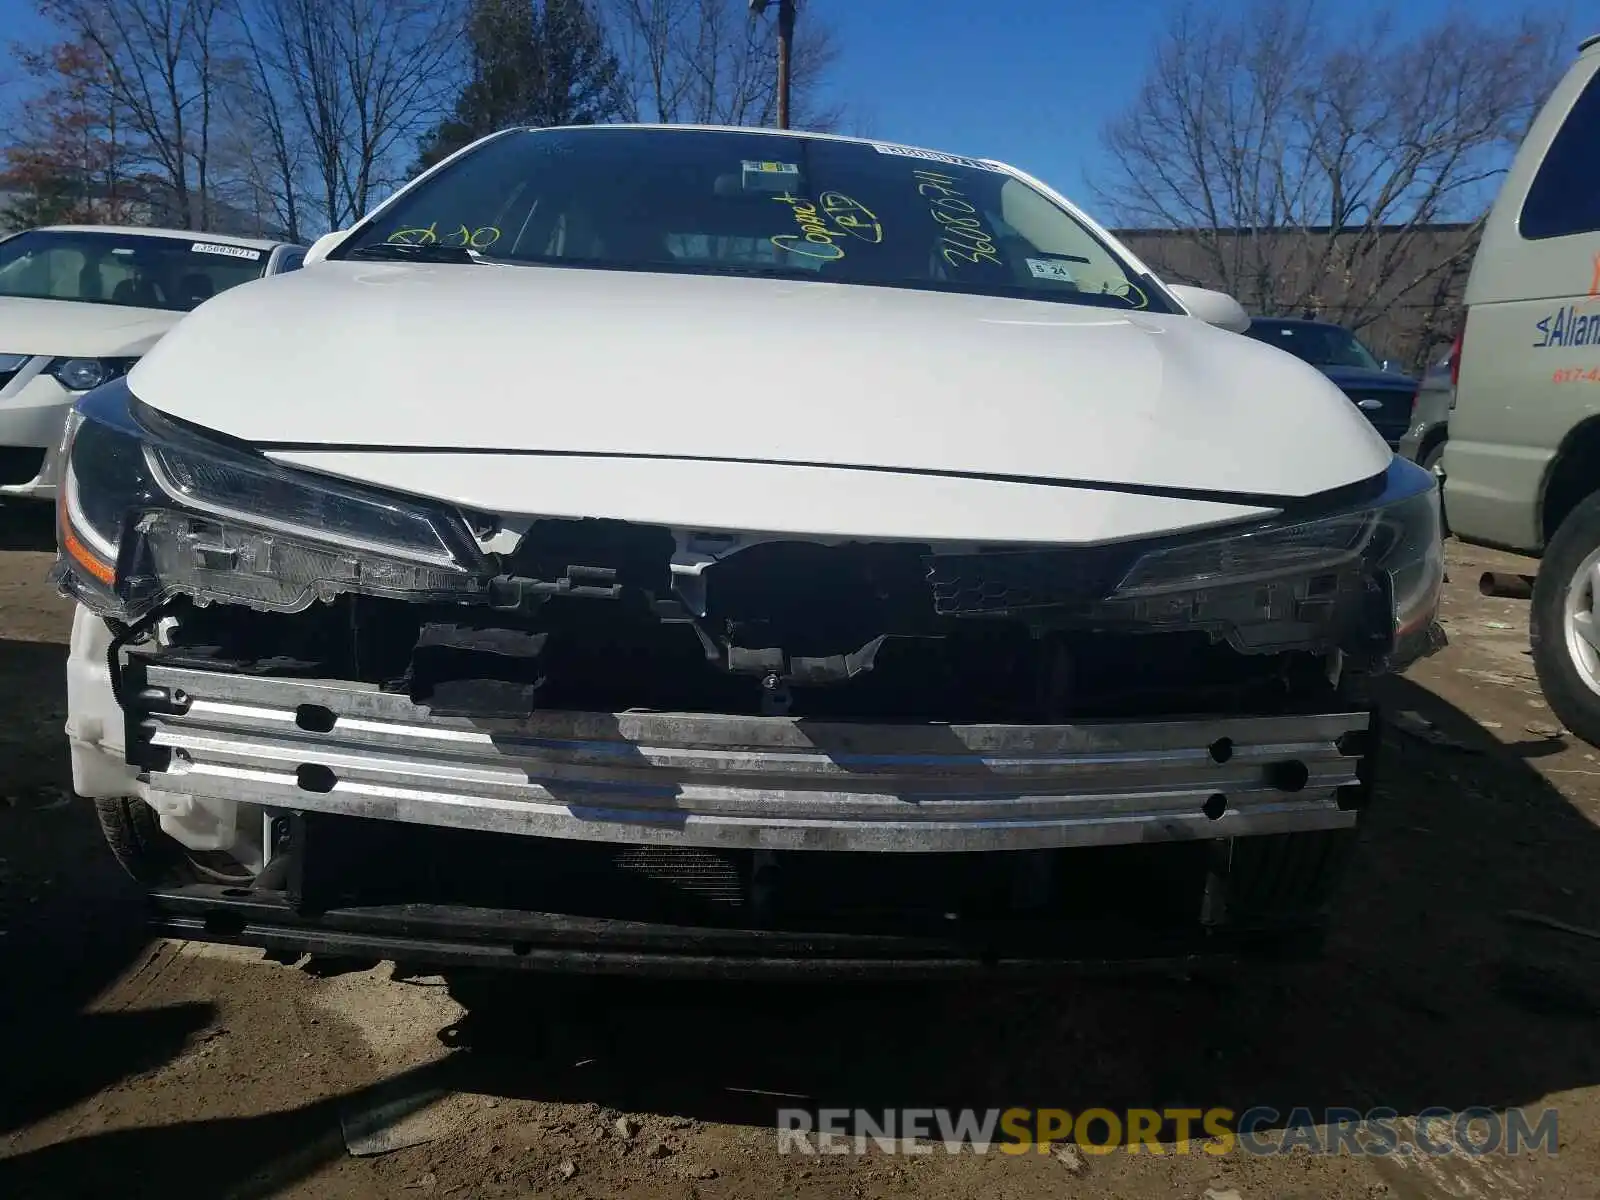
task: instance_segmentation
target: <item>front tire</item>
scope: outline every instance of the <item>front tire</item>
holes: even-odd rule
[[[131,797],[98,798],[94,802],[102,833],[117,862],[132,879],[146,886],[194,882],[194,874],[184,869],[187,865],[180,845],[161,830],[155,812],[140,799]]]
[[[1594,494],[1573,509],[1550,540],[1536,576],[1530,615],[1530,643],[1536,673],[1548,705],[1564,726],[1592,745],[1600,745],[1600,494]]]
[[[180,886],[197,883],[226,884],[248,886],[253,880],[252,875],[230,857],[220,852],[193,853],[161,830],[158,817],[148,804],[135,797],[95,799],[96,813],[103,835],[117,862],[132,879],[147,887]]]

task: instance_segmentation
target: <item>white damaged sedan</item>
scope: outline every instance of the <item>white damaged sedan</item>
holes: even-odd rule
[[[218,296],[161,341],[127,376],[89,393],[70,422],[56,579],[79,604],[68,669],[74,777],[125,867],[148,885],[158,929],[276,951],[372,953],[427,964],[738,975],[802,972],[929,975],[1314,944],[1370,786],[1377,737],[1366,682],[1435,649],[1443,564],[1434,478],[1392,453],[1340,390],[1313,367],[1242,336],[1244,312],[1224,295],[1164,284],[1084,214],[1034,178],[996,162],[847,138],[745,129],[608,127],[507,131],[465,149],[311,252],[309,269]]]

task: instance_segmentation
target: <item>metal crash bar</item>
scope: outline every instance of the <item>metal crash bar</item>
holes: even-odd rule
[[[872,724],[694,713],[541,711],[524,720],[441,718],[406,697],[351,683],[263,678],[145,664],[142,687],[130,690],[130,758],[145,755],[151,792],[239,801],[280,808],[526,835],[640,844],[781,850],[976,851],[1132,843],[1332,829],[1353,825],[1366,788],[1357,772],[1370,741],[1368,712],[1033,725]]]

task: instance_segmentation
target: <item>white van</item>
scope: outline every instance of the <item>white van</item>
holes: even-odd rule
[[[1461,539],[1542,556],[1530,620],[1533,657],[1548,703],[1566,725],[1588,741],[1600,744],[1600,431],[1600,59],[1600,37],[1591,37],[1531,128],[1514,162],[1485,229],[1467,289],[1468,314],[1458,349],[1458,386],[1443,466],[1451,529]]]

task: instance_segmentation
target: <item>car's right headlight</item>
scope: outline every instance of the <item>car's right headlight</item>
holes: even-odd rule
[[[1271,582],[1348,569],[1361,571],[1372,590],[1376,613],[1369,633],[1376,667],[1396,671],[1437,647],[1440,635],[1435,623],[1444,577],[1442,522],[1437,480],[1417,465],[1395,455],[1383,477],[1381,493],[1359,506],[1293,522],[1267,522],[1247,529],[1182,542],[1145,553],[1137,559],[1112,594],[1113,600],[1189,595],[1206,588]]]
[[[245,446],[199,432],[138,406],[122,379],[91,392],[70,415],[63,445],[64,473],[58,499],[58,583],[100,615],[134,621],[176,594],[282,612],[300,611],[315,601],[350,591],[418,599],[458,599],[483,591],[486,565],[460,513],[427,500],[397,495],[282,466]]]

